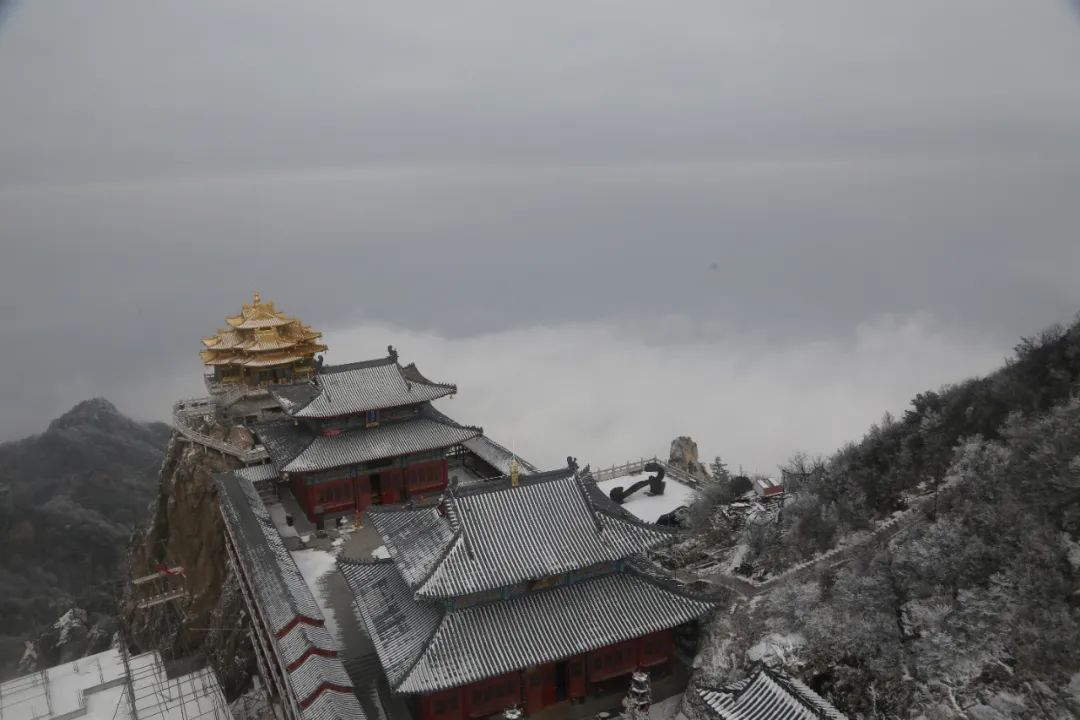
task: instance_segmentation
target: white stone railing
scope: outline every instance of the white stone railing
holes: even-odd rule
[[[592,474],[597,483],[614,478],[645,472],[645,464],[656,463],[663,467],[666,476],[676,480],[679,482],[694,488],[700,488],[708,479],[695,478],[684,471],[674,467],[656,457],[627,461],[626,463],[605,468],[592,469]]]
[[[265,461],[268,457],[267,451],[261,445],[250,448],[244,448],[213,437],[195,429],[192,419],[213,415],[216,405],[215,398],[196,398],[178,401],[173,408],[174,428],[190,441],[240,459],[244,464],[255,464]]]

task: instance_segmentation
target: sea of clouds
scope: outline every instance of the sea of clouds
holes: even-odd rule
[[[825,455],[860,436],[887,411],[898,415],[917,392],[991,371],[1001,364],[1009,349],[988,338],[958,332],[925,315],[880,317],[861,324],[845,337],[782,344],[753,337],[713,337],[706,341],[657,340],[655,323],[591,323],[544,325],[466,337],[450,337],[374,321],[326,330],[327,363],[337,364],[385,355],[388,343],[399,351],[402,363],[414,362],[432,380],[457,383],[460,394],[437,405],[458,422],[481,425],[487,434],[540,466],[557,466],[570,454],[597,467],[623,462],[627,459],[666,453],[672,437],[689,434],[698,442],[703,460],[720,454],[734,468],[769,473],[796,451]],[[186,367],[186,376],[125,391],[117,400],[123,408],[145,416],[153,411],[147,400],[162,408],[184,391],[197,392],[198,368]]]

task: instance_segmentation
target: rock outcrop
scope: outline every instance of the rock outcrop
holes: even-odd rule
[[[669,465],[682,470],[694,477],[704,480],[710,477],[708,470],[704,464],[699,461],[698,448],[696,443],[689,436],[681,436],[674,439],[671,444],[669,456]]]
[[[185,572],[183,579],[173,578],[147,584],[161,589],[184,586],[186,597],[147,609],[136,609],[137,599],[154,589],[132,591],[125,604],[132,638],[140,647],[159,649],[167,658],[201,653],[211,661],[228,696],[233,697],[245,688],[253,668],[253,658],[243,624],[244,605],[229,573],[221,518],[212,475],[239,467],[237,460],[188,441],[174,433],[161,468],[158,499],[152,522],[143,536],[137,539],[129,559],[129,571],[132,576],[148,575],[161,566],[182,566]],[[251,440],[247,429],[221,427],[216,430],[224,437]]]

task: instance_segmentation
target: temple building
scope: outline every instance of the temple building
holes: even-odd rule
[[[373,505],[400,503],[439,494],[448,486],[450,460],[468,466],[471,477],[496,477],[509,472],[510,452],[482,436],[482,428],[458,424],[432,406],[432,401],[457,393],[456,385],[430,381],[412,364],[402,366],[392,346],[384,358],[335,366],[319,366],[308,381],[272,387],[269,392],[287,419],[254,425],[253,429],[276,468],[309,518],[361,512]]]
[[[369,506],[368,513],[391,558],[381,562],[338,561],[393,692],[412,697],[416,720],[456,720],[485,717],[518,705],[529,715],[556,703],[616,689],[637,669],[663,674],[675,661],[674,632],[711,611],[711,601],[679,587],[643,558],[646,551],[672,541],[673,532],[640,521],[614,505],[572,461],[567,469],[449,489],[433,501],[388,507]]]
[[[288,485],[308,520],[361,512],[370,505],[390,504],[437,494],[447,487],[452,467],[465,483],[507,476],[514,464],[522,474],[536,473],[536,468],[516,458],[509,450],[483,435],[481,428],[459,424],[434,408],[433,401],[456,394],[456,385],[428,380],[414,364],[402,365],[392,346],[384,358],[333,366],[323,364],[321,335],[299,320],[285,315],[255,293],[252,304],[243,304],[240,315],[226,318],[227,328],[203,340],[202,362],[207,366],[206,383],[211,397],[178,402],[174,409],[175,425],[191,440],[231,454],[249,465],[269,461],[271,469],[260,471],[259,488],[276,494],[278,485]],[[226,425],[244,424],[252,431],[255,447],[233,448],[225,440],[208,436],[199,422],[210,411]]]
[[[751,676],[726,687],[697,690],[697,704],[704,710],[706,717],[722,720],[773,720],[779,718],[787,720],[846,720],[846,716],[841,713],[827,701],[802,682],[782,672],[761,665]]]
[[[225,318],[228,328],[218,330],[216,334],[201,340],[206,349],[201,352],[202,361],[210,370],[207,380],[209,386],[233,385],[259,387],[280,383],[290,383],[310,377],[316,370],[315,356],[328,348],[318,342],[322,335],[298,320],[276,310],[273,302],[262,303],[257,291],[250,305],[244,304],[239,315]]]

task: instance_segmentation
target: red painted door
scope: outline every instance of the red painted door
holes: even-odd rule
[[[587,695],[585,664],[585,656],[577,656],[568,660],[567,665],[569,697],[574,698],[583,698]]]

